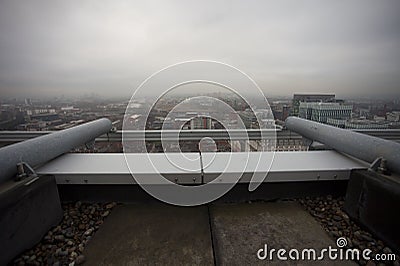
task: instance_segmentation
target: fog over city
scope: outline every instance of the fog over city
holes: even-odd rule
[[[400,1],[319,1],[112,1],[10,1],[0,1],[0,97],[31,97],[94,94],[106,97],[129,97],[141,82],[155,72],[169,65],[184,61],[201,59],[218,61],[233,65],[251,76],[260,86],[267,96],[285,95],[290,96],[294,93],[335,93],[340,97],[400,97]]]

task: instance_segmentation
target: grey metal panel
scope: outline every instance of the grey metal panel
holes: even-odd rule
[[[132,177],[123,154],[117,154],[107,153],[105,154],[97,153],[95,154],[67,154],[56,159],[50,162],[35,171],[39,174],[51,174],[56,177],[57,183],[64,184],[134,184],[136,183]],[[148,154],[142,153],[133,153],[127,155],[127,160],[131,160],[134,165],[134,169],[132,169],[134,173],[149,176],[149,184],[153,183],[151,177],[160,173],[172,182],[178,182],[184,184],[196,184],[200,183],[200,169],[199,154],[193,153],[187,153],[184,155],[188,158],[185,162],[188,169],[199,169],[196,171],[186,171],[170,163],[169,160],[174,161],[182,159],[180,154],[176,153],[168,153],[169,159],[161,153]]]
[[[357,159],[346,156],[334,151],[298,151],[288,152],[275,152],[275,153],[271,167],[266,163],[260,162],[256,168],[257,160],[262,155],[266,158],[272,158],[273,152],[249,152],[251,153],[242,152],[232,153],[232,156],[228,153],[217,153],[214,160],[212,153],[203,153],[204,173],[219,173],[223,171],[224,167],[229,164],[228,170],[235,171],[241,171],[241,169],[235,169],[235,165],[240,164],[237,162],[246,160],[247,156],[249,159],[244,172],[251,173],[257,168],[259,172],[264,172],[270,170],[270,172],[280,172],[317,171],[345,170],[348,169],[363,169],[367,166]],[[208,166],[206,166],[212,160],[214,161]],[[229,157],[232,157],[230,162],[229,161]]]
[[[89,154],[85,153],[70,153],[62,156],[51,161],[37,170],[37,173],[41,174],[45,172],[49,174],[63,174],[67,173],[76,174],[124,174],[129,172],[125,159],[124,154],[120,153],[93,153]],[[142,153],[132,153],[127,155],[127,159],[132,160],[135,165],[135,173],[146,174],[150,174],[157,173],[157,169],[162,169],[162,174],[177,174],[190,172],[179,168],[170,163],[167,157],[162,153],[154,153],[150,154]],[[192,163],[186,167],[190,169],[199,169],[199,153],[186,153],[184,154]],[[168,156],[173,160],[179,159],[182,157],[177,153],[168,153]],[[152,162],[157,168],[156,170],[153,166]]]
[[[333,151],[316,151],[302,152],[276,152],[272,160],[273,153],[258,152],[244,153],[233,153],[233,156],[227,153],[221,153],[216,156],[209,154],[203,154],[205,182],[209,182],[222,173],[224,174],[218,178],[218,182],[225,183],[230,183],[233,177],[242,171],[240,167],[245,164],[244,174],[238,182],[245,183],[250,182],[253,172],[264,174],[265,172],[266,176],[264,182],[287,182],[325,180],[333,180],[348,179],[350,175],[350,171],[354,169],[365,169],[368,165],[356,159],[348,157]],[[259,158],[267,159],[267,161],[263,160],[259,162]],[[272,161],[272,164],[266,163]]]
[[[276,152],[270,171],[264,182],[278,182],[347,179],[352,169],[367,169],[367,164],[333,151],[310,151],[308,152]],[[40,174],[51,174],[55,176],[58,184],[135,184],[127,166],[123,154],[66,154],[35,170]],[[137,162],[136,173],[149,175],[149,181],[152,175],[156,175],[158,171],[169,180],[181,184],[201,184],[201,171],[189,171],[181,169],[171,164],[164,154],[160,153],[152,154],[129,154],[127,158]],[[247,153],[216,153],[215,158],[211,160],[212,154],[203,153],[204,165],[204,182],[209,182],[221,173],[227,176],[241,172],[240,167]],[[257,170],[255,166],[258,160],[257,154],[249,153],[249,161],[240,182],[249,182],[252,173]],[[199,155],[195,153],[185,153],[184,155],[193,160],[191,165],[186,165],[192,169],[200,167]],[[266,172],[269,168],[261,162],[260,167],[257,172]],[[179,154],[169,153],[172,159],[179,159]],[[264,152],[263,157],[273,156],[271,152]],[[149,159],[151,157],[152,162],[156,165],[157,169],[153,168]],[[232,155],[231,162],[227,164],[227,158]]]
[[[266,183],[291,182],[321,181],[344,180],[348,180],[351,174],[351,169],[344,170],[340,170],[318,171],[310,171],[288,172],[269,172],[263,182]],[[217,183],[231,183],[234,178],[234,174],[227,172],[222,175],[218,174],[205,174],[204,178],[204,182],[207,183],[213,180]],[[249,183],[252,178],[252,173],[244,173],[239,180],[238,183]]]

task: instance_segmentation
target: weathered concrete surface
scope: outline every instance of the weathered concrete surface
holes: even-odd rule
[[[213,260],[211,238],[207,206],[189,208],[179,207],[163,204],[141,204],[139,205],[120,205],[115,208],[85,249],[86,265],[209,265],[213,265]]]
[[[295,264],[300,265],[353,265],[353,263],[342,261],[282,261],[278,261],[275,253],[274,261],[266,260],[259,260],[257,257],[257,251],[267,243],[269,251],[272,248],[278,249],[283,248],[289,250],[293,248],[300,250],[306,248],[313,248],[320,250],[329,246],[336,248],[336,244],[331,240],[321,227],[301,206],[294,202],[282,202],[280,203],[262,203],[240,204],[224,204],[212,205],[210,210],[216,261],[218,265],[291,265]]]
[[[299,249],[310,248],[322,249],[331,246],[336,248],[336,244],[327,235],[319,224],[299,205],[293,202],[282,202],[278,203],[266,203],[212,204],[208,206],[194,207],[179,207],[163,204],[120,205],[116,207],[89,243],[85,251],[86,265],[215,265],[279,265],[354,265],[344,261],[277,261],[276,256],[274,261],[262,260],[257,259],[257,251],[267,243],[268,249],[273,248]]]

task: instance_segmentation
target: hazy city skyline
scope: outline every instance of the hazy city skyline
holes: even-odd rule
[[[266,96],[289,95],[296,93],[335,93],[338,97],[361,96],[400,97],[400,1],[362,1],[351,1],[200,1],[135,1],[0,1],[0,93],[2,97],[20,97],[95,94],[108,97],[129,96],[142,81],[155,72],[169,65],[184,61],[202,59],[218,61],[233,65],[248,74],[260,85]]]

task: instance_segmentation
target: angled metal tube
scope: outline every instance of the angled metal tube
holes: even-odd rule
[[[33,167],[40,165],[60,155],[68,152],[72,149],[91,142],[97,137],[110,131],[112,127],[112,123],[109,119],[104,118],[93,121],[67,129],[59,131],[46,135],[38,137],[0,148],[0,183],[14,178],[17,173],[17,164],[23,162]]]
[[[349,130],[339,128],[304,119],[296,117],[288,117],[285,122],[287,128],[311,140],[314,140],[322,143],[336,150],[350,155],[370,163],[374,162],[377,158],[381,157],[386,160],[388,169],[395,172],[400,173],[400,144],[395,142],[359,133]]]

